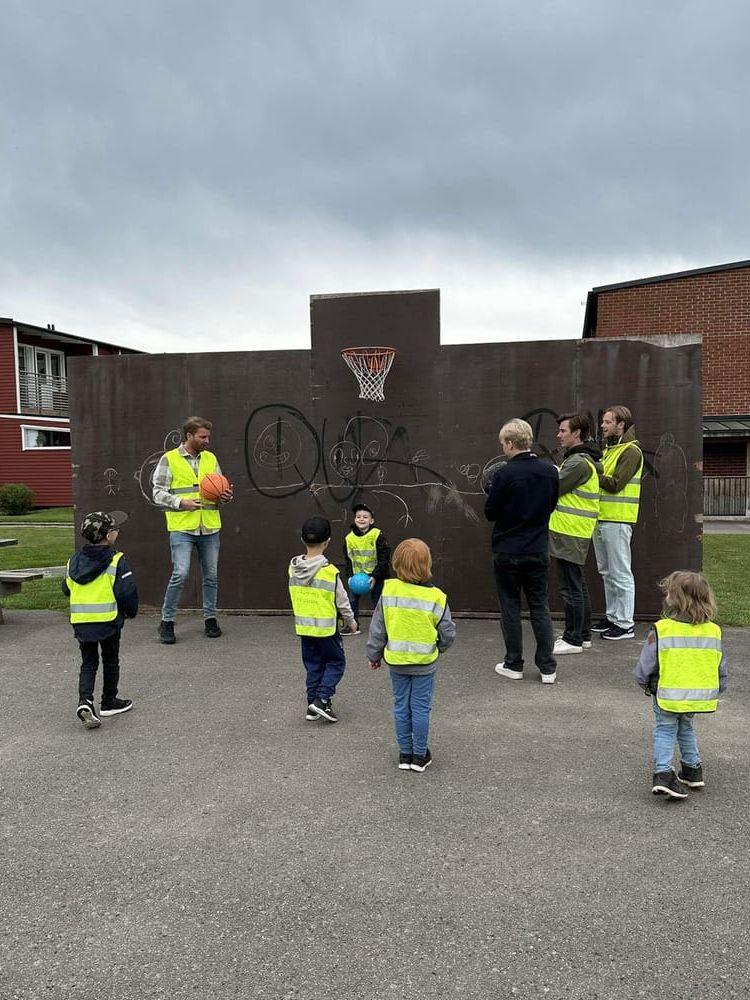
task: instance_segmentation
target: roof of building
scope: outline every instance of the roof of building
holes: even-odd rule
[[[15,326],[21,332],[27,332],[34,335],[42,335],[50,339],[65,342],[71,341],[79,343],[96,344],[136,353],[148,353],[128,345],[113,343],[101,338],[85,337],[64,332],[55,329],[54,324],[43,327],[15,320],[8,317],[0,317],[0,326],[5,325]]]
[[[599,293],[607,292],[689,278],[696,276],[717,273],[725,271],[742,269],[750,267],[750,259],[729,263],[653,276],[639,279],[594,287],[588,294],[582,334],[582,339],[593,337],[597,319],[597,298]]]
[[[703,417],[702,426],[704,438],[740,438],[750,437],[750,415],[742,415],[728,416],[717,416]]]

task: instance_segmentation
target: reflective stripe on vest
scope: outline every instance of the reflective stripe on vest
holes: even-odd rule
[[[641,481],[643,466],[643,456],[641,452],[640,463],[636,474],[623,488],[619,493],[614,494],[604,491],[600,492],[599,520],[604,521],[628,523],[636,523],[638,518],[639,504],[641,489]],[[639,448],[634,442],[626,442],[605,449],[602,460],[603,475],[612,475],[618,460],[622,453],[629,448]]]
[[[118,564],[122,557],[123,552],[116,552],[105,570],[93,580],[85,584],[78,583],[69,576],[69,560],[66,581],[70,595],[70,620],[72,624],[115,621],[118,613],[114,592],[114,583]]]
[[[377,551],[376,546],[377,540],[381,533],[380,529],[372,527],[365,535],[359,536],[352,531],[347,534],[345,539],[347,554],[352,564],[353,573],[361,572],[371,575],[377,564]]]
[[[582,486],[566,493],[560,497],[549,521],[549,530],[562,535],[591,539],[595,528],[599,509],[599,477],[595,466],[586,456],[582,456],[589,466],[589,477]]]
[[[295,628],[298,635],[322,637],[335,634],[337,630],[337,610],[335,600],[335,595],[339,570],[334,566],[329,564],[320,568],[312,579],[305,585],[298,583],[293,575],[293,568],[289,568],[289,588],[295,619]]]
[[[657,653],[659,672],[659,682],[656,697],[657,703],[663,710],[676,713],[699,712],[711,712],[716,710],[719,694],[719,667],[722,656],[721,628],[710,621],[702,625],[692,625],[670,619],[660,619],[654,626],[657,636]]]
[[[168,492],[183,499],[200,500],[199,483],[204,476],[216,471],[218,462],[215,455],[209,451],[202,451],[199,456],[197,478],[188,459],[179,453],[178,448],[166,452],[166,457],[172,476],[172,481]],[[168,531],[195,531],[202,527],[212,530],[217,530],[222,526],[217,504],[201,500],[201,508],[197,510],[165,510]]]
[[[391,579],[384,582],[381,602],[387,636],[387,642],[384,653],[385,662],[392,666],[405,665],[430,664],[438,657],[437,641],[437,627],[445,611],[447,600],[445,593],[435,587],[410,584],[397,579]]]

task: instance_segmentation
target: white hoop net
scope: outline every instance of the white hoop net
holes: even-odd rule
[[[374,401],[381,401],[385,400],[384,391],[384,384],[396,354],[396,350],[389,347],[363,347],[361,348],[347,348],[341,352],[342,357],[357,379],[360,389],[359,398]]]

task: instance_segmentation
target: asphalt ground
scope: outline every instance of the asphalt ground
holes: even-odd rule
[[[457,643],[440,663],[430,740],[435,763],[424,775],[397,770],[387,674],[366,669],[363,636],[346,640],[349,664],[335,701],[340,723],[304,722],[304,674],[289,617],[224,616],[222,639],[206,640],[197,614],[178,618],[178,644],[168,648],[155,641],[157,618],[145,615],[127,626],[123,639],[121,694],[134,699],[135,709],[89,732],[76,720],[77,648],[65,618],[53,612],[8,612],[0,633],[1,752],[0,775],[4,869],[0,996],[5,1000],[36,998],[294,998],[525,998],[748,997],[748,731],[750,630],[726,629],[731,691],[715,715],[696,721],[708,786],[682,804],[650,794],[651,706],[630,677],[640,642],[596,643],[592,651],[560,659],[557,684],[543,687],[533,666],[519,683],[493,674],[502,649],[497,621],[459,620]]]

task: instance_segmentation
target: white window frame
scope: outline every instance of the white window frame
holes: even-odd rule
[[[29,430],[38,431],[42,430],[58,432],[58,433],[67,431],[70,436],[70,429],[57,426],[49,426],[20,424],[22,451],[37,452],[45,452],[55,450],[70,450],[72,445],[62,446],[58,445],[54,446],[40,447],[27,447],[25,439],[25,431]]]

